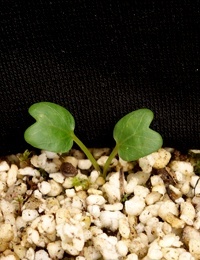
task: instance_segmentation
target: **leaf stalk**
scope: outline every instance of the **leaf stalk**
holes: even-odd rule
[[[103,177],[105,180],[107,172],[110,165],[114,157],[117,155],[118,151],[118,145],[116,144],[114,148],[108,158],[104,166],[103,171]]]
[[[94,166],[95,170],[96,170],[101,173],[101,170],[98,164],[97,163],[97,162],[91,153],[88,149],[74,133],[72,137],[74,141],[77,144],[85,154],[90,161],[91,161],[93,166]]]

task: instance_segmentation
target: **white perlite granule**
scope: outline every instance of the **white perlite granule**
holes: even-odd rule
[[[194,162],[188,159],[184,161],[172,158],[173,149],[161,149],[137,161],[139,162],[126,162],[121,159],[113,158],[109,173],[105,181],[99,173],[93,169],[90,161],[79,150],[73,150],[67,155],[62,155],[42,150],[41,154],[32,156],[26,168],[20,168],[19,163],[14,164],[4,160],[0,161],[0,260],[55,260],[60,259],[97,260],[101,259],[110,260],[193,260],[200,259],[200,185],[199,176],[194,173]],[[93,149],[93,154],[100,166],[104,165],[109,153],[109,149]],[[76,168],[78,174],[74,177],[68,177],[60,171],[60,167],[64,161]]]

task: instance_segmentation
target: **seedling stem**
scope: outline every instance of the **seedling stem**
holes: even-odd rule
[[[113,159],[117,154],[118,152],[118,148],[117,143],[114,148],[108,158],[104,166],[103,171],[103,177],[105,180],[107,172],[110,165]]]
[[[87,157],[91,162],[95,169],[96,170],[99,172],[101,172],[101,170],[98,164],[97,163],[97,162],[91,153],[88,149],[74,133],[73,138],[74,142],[78,145],[85,154]]]

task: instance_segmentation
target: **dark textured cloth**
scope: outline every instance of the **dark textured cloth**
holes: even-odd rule
[[[24,130],[34,121],[28,113],[28,109],[31,104],[41,101],[51,101],[64,106],[74,115],[76,122],[76,135],[89,147],[101,147],[113,145],[112,131],[115,124],[123,115],[136,109],[146,107],[152,110],[155,115],[154,120],[151,126],[163,136],[165,146],[177,147],[177,149],[200,148],[200,6],[199,1],[179,0],[170,1],[108,0],[104,1],[96,0],[76,0],[70,1],[66,0],[34,1],[3,0],[0,10],[1,16],[0,102],[0,154],[4,155],[22,151],[28,147],[23,137]]]

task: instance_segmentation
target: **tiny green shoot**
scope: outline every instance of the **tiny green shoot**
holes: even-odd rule
[[[26,142],[36,148],[42,149],[58,153],[68,152],[72,147],[74,142],[78,145],[92,163],[94,168],[101,173],[100,167],[95,159],[89,150],[74,133],[75,125],[75,120],[71,113],[63,107],[57,104],[49,102],[40,102],[32,105],[29,109],[29,114],[37,121],[25,131],[24,136]],[[116,144],[113,150],[107,160],[103,169],[103,177],[105,178],[110,164],[113,158],[118,154],[124,161],[133,161],[145,156],[159,149],[162,145],[162,138],[160,134],[149,128],[150,124],[153,119],[153,112],[147,108],[142,108],[126,115],[118,121],[114,128],[113,134]]]
[[[72,183],[73,187],[76,187],[81,186],[83,190],[88,190],[90,184],[88,179],[82,179],[76,176],[72,178]]]
[[[28,149],[24,151],[24,153],[19,155],[18,157],[20,162],[28,161],[30,158],[32,151],[31,153]]]

